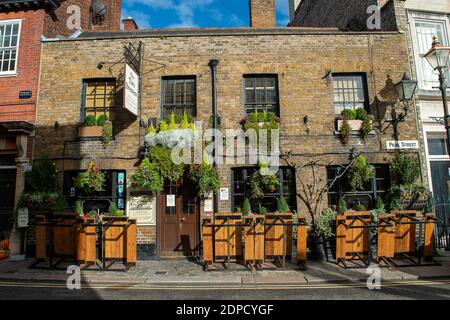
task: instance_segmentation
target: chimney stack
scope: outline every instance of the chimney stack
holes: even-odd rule
[[[256,28],[270,28],[276,26],[275,5],[275,0],[249,0],[250,14],[250,26]]]
[[[125,33],[126,32],[132,32],[138,30],[139,28],[137,24],[133,18],[132,17],[128,17],[128,18],[122,20]]]

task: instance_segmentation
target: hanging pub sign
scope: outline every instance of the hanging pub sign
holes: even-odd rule
[[[139,90],[139,84],[140,80],[138,74],[127,64],[125,64],[125,71],[124,94],[124,108],[131,113],[136,116],[138,116]]]

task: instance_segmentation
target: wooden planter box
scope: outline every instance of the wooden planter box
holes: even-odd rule
[[[223,226],[225,227],[216,226],[214,232],[214,251],[215,262],[236,262],[242,260],[242,226]],[[243,223],[242,218],[242,214],[232,214],[222,213],[215,215],[215,225],[233,225],[235,224],[240,225]]]
[[[427,213],[429,214],[425,214],[424,218],[426,222],[430,222],[425,225],[423,256],[427,259],[432,258],[434,255],[434,247],[435,233],[434,235],[436,223],[435,216],[433,213]]]
[[[103,262],[110,261],[112,262],[119,261],[126,265],[136,265],[136,253],[137,249],[136,242],[136,235],[137,231],[136,220],[131,220],[127,217],[109,217],[105,216],[101,222],[103,233],[103,239],[102,258]]]
[[[76,245],[77,261],[82,264],[88,265],[96,263],[97,259],[97,253],[96,242],[97,238],[96,231],[96,227],[90,224],[95,224],[95,219],[79,219],[78,222],[76,236]]]
[[[338,263],[347,260],[351,260],[357,257],[368,256],[369,249],[369,229],[365,228],[346,228],[345,224],[348,226],[357,227],[364,226],[363,220],[366,224],[371,224],[371,212],[366,211],[362,212],[347,212],[343,215],[339,215],[337,218],[336,250],[336,258]],[[360,220],[358,218],[362,219],[363,221]]]
[[[79,214],[53,214],[52,219],[56,222],[53,228],[53,238],[54,252],[55,256],[64,257],[69,257],[74,258],[76,255],[76,239],[77,221],[79,218]]]
[[[211,219],[207,218],[209,219],[204,219],[202,223],[202,236],[203,268],[205,272],[207,268],[207,265],[211,264],[214,260],[214,256],[213,233],[213,227],[211,224]]]
[[[378,260],[383,259],[393,258],[395,255],[395,222],[391,220],[395,218],[395,214],[389,214],[383,215],[378,217],[378,225],[385,225],[390,224],[394,226],[390,227],[383,227],[378,229],[377,242],[377,256]]]
[[[306,216],[304,215],[299,215],[298,218],[299,225],[297,227],[297,252],[296,256],[297,260],[297,264],[300,264],[304,266],[306,265],[307,255],[307,243],[308,233],[306,220]]]
[[[80,126],[78,129],[78,134],[79,138],[90,138],[94,137],[98,138],[102,137],[103,127],[101,126]]]
[[[418,212],[416,211],[396,211],[392,212],[395,216],[396,220],[395,235],[395,254],[414,254],[416,251],[416,246],[415,242],[416,238],[416,224],[397,224],[400,223],[410,222],[414,221],[410,218],[417,218]]]
[[[351,132],[352,131],[360,131],[361,126],[362,124],[362,120],[349,120],[347,121],[349,124]],[[340,131],[344,122],[344,120],[337,120],[337,131]]]
[[[244,232],[245,252],[244,257],[245,263],[248,265],[258,264],[259,265],[264,262],[264,223],[265,217],[262,215],[256,215],[252,216],[248,216],[244,218],[244,225],[245,223]]]
[[[293,217],[292,213],[271,213],[266,215],[265,238],[265,258],[271,260],[281,257],[288,257],[292,256],[292,229]],[[292,224],[289,226],[285,226],[282,224]]]

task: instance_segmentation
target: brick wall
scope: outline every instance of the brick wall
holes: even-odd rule
[[[42,10],[30,10],[16,12],[0,13],[0,20],[22,19],[19,48],[17,70],[17,74],[13,76],[0,77],[0,121],[28,121],[33,123],[35,119],[35,107],[37,96],[39,75],[40,53],[40,38],[43,29],[44,13]],[[33,95],[31,99],[19,100],[19,92],[22,90],[31,90]]]
[[[104,19],[100,24],[91,26],[93,31],[120,31],[121,21],[121,12],[122,0],[105,0],[104,3],[106,7],[106,15]]]
[[[250,23],[251,27],[259,28],[272,27],[276,27],[275,4],[275,0],[249,0],[250,18]]]
[[[58,35],[68,36],[74,33],[77,29],[69,29],[67,24],[69,17],[73,22],[72,18],[76,11],[69,10],[68,14],[68,8],[75,5],[79,7],[80,17],[80,26],[82,30],[88,30],[90,26],[89,19],[89,12],[91,0],[65,0],[58,8],[50,10],[46,10],[46,13],[44,26],[44,30],[43,34],[47,37],[55,37]]]
[[[77,142],[76,126],[80,118],[81,84],[83,78],[110,77],[109,68],[97,69],[98,61],[118,61],[122,58],[123,46],[130,41],[136,43],[140,40],[144,41],[146,57],[164,67],[156,68],[153,63],[144,63],[142,102],[142,118],[160,117],[161,76],[195,75],[197,79],[197,106],[199,118],[207,122],[211,113],[211,73],[208,63],[213,57],[219,59],[217,79],[218,83],[218,110],[223,118],[223,128],[240,128],[239,122],[244,115],[243,74],[277,74],[279,82],[280,108],[283,121],[283,151],[290,150],[299,155],[298,162],[306,161],[311,156],[318,156],[335,164],[348,162],[350,146],[358,146],[367,156],[371,163],[389,163],[392,153],[386,150],[386,140],[392,140],[392,128],[369,138],[366,143],[354,136],[348,146],[343,146],[335,132],[332,89],[329,79],[324,78],[327,69],[333,72],[365,72],[368,78],[369,97],[372,113],[384,118],[392,91],[392,82],[398,82],[404,73],[410,71],[405,35],[395,32],[347,33],[335,31],[297,31],[287,28],[276,32],[263,30],[256,35],[241,29],[240,33],[229,33],[225,30],[198,32],[181,36],[174,31],[167,31],[163,34],[153,31],[141,32],[141,38],[123,39],[83,39],[44,43],[43,50],[40,98],[38,113],[35,150],[37,158],[47,156],[55,159],[59,170],[84,168],[89,160],[95,157],[103,169],[126,169],[128,178],[136,167],[138,146],[143,144],[143,130],[139,128],[139,120],[119,111],[116,140],[105,146],[98,142]],[[404,123],[400,124],[401,140],[418,140],[414,109]],[[230,166],[218,167],[222,186],[231,188]],[[153,236],[142,230],[140,242],[153,241]],[[232,201],[223,201],[220,205],[220,211],[230,211]],[[111,70],[112,74],[118,77],[123,66],[114,66]],[[311,132],[308,134],[302,118],[307,115]],[[61,127],[55,131],[53,125],[57,120]],[[299,208],[303,211],[300,201]]]

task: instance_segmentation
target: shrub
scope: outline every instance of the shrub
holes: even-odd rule
[[[356,211],[366,211],[367,209],[363,204],[359,203],[358,204],[356,207]]]
[[[355,110],[355,118],[358,120],[364,120],[369,118],[368,115],[367,111],[363,108],[359,108]]]
[[[419,160],[417,156],[409,155],[401,152],[397,152],[391,167],[392,167],[392,171],[396,178],[398,185],[410,186],[414,184],[420,176],[421,170]]]
[[[263,207],[260,207],[259,209],[259,213],[263,215],[267,214],[268,213],[267,208]]]
[[[282,213],[286,213],[290,212],[289,206],[288,205],[284,197],[279,197],[277,200],[277,212]]]
[[[365,183],[369,182],[375,175],[375,170],[371,165],[367,164],[367,160],[365,156],[360,155],[352,165],[349,170],[347,175],[349,183],[353,190],[362,189]]]
[[[353,109],[346,109],[342,111],[341,114],[344,120],[356,120],[356,111]]]
[[[87,115],[84,120],[83,125],[83,126],[88,127],[97,126],[97,120],[95,116],[93,115]]]
[[[184,164],[175,164],[172,160],[172,153],[171,149],[157,146],[158,147],[153,147],[149,149],[149,161],[156,165],[163,180],[167,179],[172,182],[178,181],[182,176],[185,170]]]
[[[349,144],[350,138],[351,129],[347,119],[344,119],[340,132],[341,142],[345,145]]]
[[[243,213],[244,215],[248,215],[252,213],[252,211],[249,199],[247,198],[244,199],[243,208]]]
[[[363,140],[366,140],[373,129],[372,121],[370,120],[371,119],[367,117],[363,119],[362,122],[360,130],[360,135]]]
[[[381,197],[378,196],[376,200],[375,206],[375,210],[383,210],[384,212],[385,208],[385,205]]]
[[[151,194],[153,196],[162,191],[164,187],[164,180],[161,176],[158,169],[157,165],[149,162],[151,161],[146,157],[142,162],[138,170],[131,177],[131,182],[132,186],[138,188],[148,190]]]
[[[98,117],[97,120],[97,126],[102,126],[109,120],[107,115],[102,115]]]
[[[336,215],[335,211],[327,207],[317,219],[317,228],[321,235],[328,239],[331,238],[335,237],[336,233]]]
[[[341,214],[345,214],[343,213],[347,212],[347,207],[344,197],[340,197],[339,199],[338,208],[338,213]]]
[[[118,212],[117,206],[115,202],[116,201],[110,201],[109,209],[108,210],[108,214],[111,216],[117,216],[117,212]]]
[[[279,180],[277,174],[262,174],[261,170],[268,170],[268,165],[265,163],[261,163],[261,167],[252,174],[249,178],[247,182],[251,192],[251,198],[256,199],[260,199],[264,197],[265,191],[273,192],[279,185]]]
[[[82,202],[79,200],[78,199],[75,203],[74,207],[74,211],[79,214],[82,215],[83,215],[84,212]]]
[[[56,192],[57,182],[56,176],[57,172],[55,165],[51,160],[46,158],[39,160],[35,160],[31,170],[25,173],[25,192]]]

